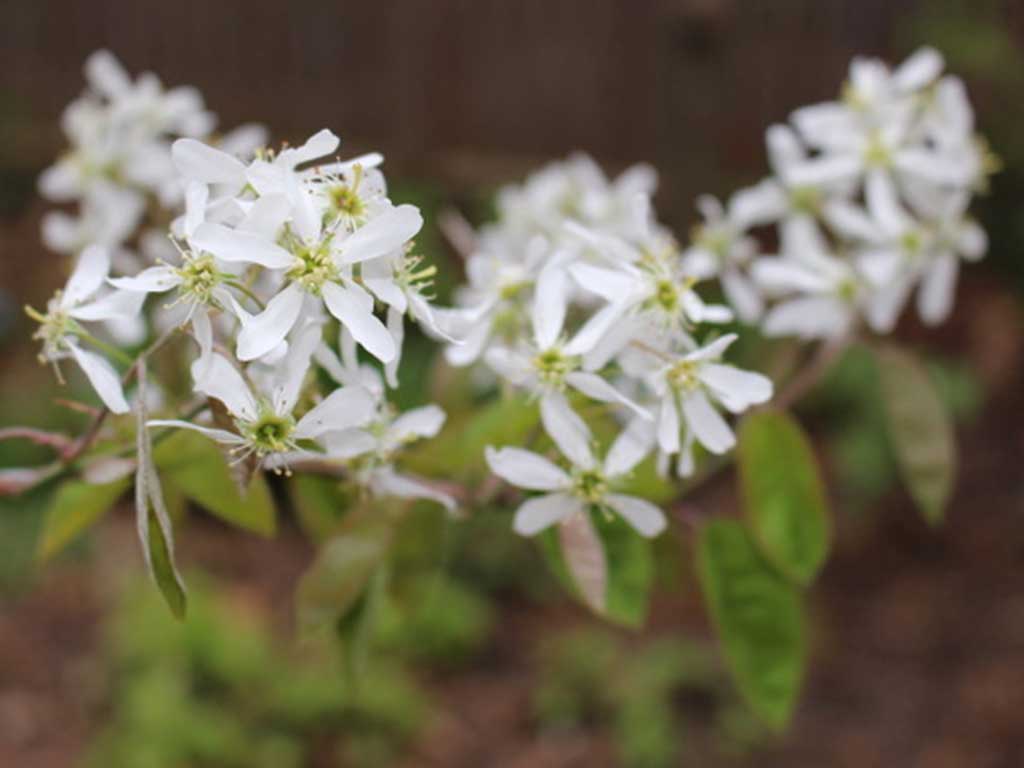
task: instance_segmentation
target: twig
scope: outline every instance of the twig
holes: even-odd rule
[[[842,335],[827,340],[820,344],[808,364],[800,369],[772,401],[769,405],[782,409],[788,408],[808,394],[821,380],[849,345],[854,337],[847,335]]]
[[[64,455],[73,444],[73,440],[68,435],[27,427],[10,427],[0,429],[0,441],[15,439],[22,439],[30,441],[36,444],[52,448],[60,455]]]

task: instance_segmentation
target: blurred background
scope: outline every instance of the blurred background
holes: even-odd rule
[[[1006,166],[976,209],[992,241],[988,259],[965,270],[953,320],[936,332],[907,319],[897,336],[922,349],[959,425],[960,478],[945,528],[928,531],[897,484],[871,377],[852,351],[803,409],[829,476],[836,517],[834,553],[813,593],[810,673],[793,724],[782,736],[767,733],[739,701],[719,661],[681,538],[661,541],[660,587],[647,628],[637,633],[603,626],[562,595],[533,549],[510,535],[506,518],[473,519],[429,543],[436,566],[413,610],[385,611],[367,679],[354,691],[293,639],[293,588],[314,552],[290,514],[273,541],[238,532],[196,512],[177,536],[193,594],[189,621],[174,625],[142,572],[128,504],[55,563],[33,565],[41,504],[30,498],[0,503],[0,765],[46,768],[68,766],[546,766],[1016,766],[1024,764],[1024,497],[1019,458],[1024,447],[1024,312],[1024,3],[1019,0],[523,0],[156,2],[152,0],[5,0],[0,27],[0,422],[67,428],[81,422],[50,405],[57,391],[49,370],[38,366],[22,304],[41,304],[60,281],[61,260],[40,245],[36,176],[62,149],[60,110],[84,88],[80,65],[91,51],[106,46],[133,72],[154,70],[167,85],[194,84],[226,129],[249,120],[267,124],[275,141],[298,141],[324,126],[343,136],[343,155],[380,149],[396,200],[421,204],[429,221],[449,205],[480,223],[495,189],[548,160],[585,149],[612,173],[641,160],[660,170],[659,215],[683,237],[695,221],[694,196],[705,191],[722,196],[767,174],[762,131],[801,105],[834,98],[855,53],[900,61],[921,44],[935,45],[968,84],[980,125]],[[702,489],[691,504],[728,510],[737,504],[729,474]],[[461,266],[434,229],[422,238],[451,283]],[[26,464],[37,453],[0,443],[0,465]]]

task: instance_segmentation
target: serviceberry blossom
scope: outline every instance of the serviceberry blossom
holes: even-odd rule
[[[863,327],[880,334],[891,333],[912,293],[917,292],[917,312],[928,325],[941,322],[951,313],[960,261],[981,259],[988,245],[984,231],[967,213],[973,193],[986,187],[987,177],[998,165],[983,139],[975,135],[973,114],[962,80],[943,73],[944,61],[935,49],[923,48],[894,70],[877,59],[855,58],[840,100],[797,109],[791,116],[792,126],[771,126],[765,137],[773,176],[732,196],[727,216],[753,228],[777,224],[778,255],[748,259],[745,271],[769,306],[763,314],[762,329],[769,335],[820,338],[849,334]],[[749,302],[730,289],[723,275],[725,295],[742,318]]]
[[[359,386],[339,387],[299,418],[294,415],[313,353],[320,342],[321,330],[315,323],[297,331],[285,359],[268,371],[250,370],[247,377],[230,361],[219,353],[213,355],[200,380],[195,382],[196,392],[221,402],[230,414],[234,429],[230,430],[179,420],[150,420],[149,427],[176,427],[197,431],[229,447],[237,460],[244,460],[252,456],[264,463],[285,455],[293,457],[305,455],[299,450],[302,442],[315,440],[330,432],[338,432],[367,424],[372,417],[373,399],[369,392]],[[279,468],[280,464],[270,463],[271,468]]]
[[[32,337],[44,343],[39,361],[52,364],[59,378],[59,362],[69,358],[74,360],[82,369],[94,389],[108,409],[115,413],[127,413],[129,408],[120,383],[120,376],[103,356],[83,348],[82,344],[102,344],[81,324],[135,317],[140,310],[146,294],[130,291],[105,289],[104,284],[110,269],[110,258],[107,250],[94,244],[83,252],[64,289],[57,292],[47,304],[45,313],[26,307],[27,314],[41,325]]]
[[[617,514],[643,537],[655,537],[667,526],[665,516],[657,506],[639,497],[615,492],[615,487],[644,457],[648,450],[645,440],[636,435],[648,429],[641,419],[623,431],[609,449],[603,461],[599,461],[591,449],[592,435],[582,422],[567,419],[550,435],[570,465],[564,469],[543,456],[528,450],[512,447],[497,449],[488,446],[486,457],[491,470],[511,484],[526,490],[544,492],[524,501],[516,511],[513,525],[516,532],[525,536],[532,536],[575,515],[587,514],[593,509],[605,514]]]

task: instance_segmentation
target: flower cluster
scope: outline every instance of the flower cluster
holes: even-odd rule
[[[674,462],[680,476],[693,474],[695,442],[716,455],[729,451],[736,439],[721,412],[738,413],[771,397],[772,385],[766,377],[731,366],[721,359],[736,335],[722,333],[722,325],[735,317],[730,307],[706,302],[697,289],[701,275],[690,269],[679,243],[653,217],[651,199],[657,179],[647,166],[633,167],[611,182],[586,158],[577,157],[541,170],[522,185],[499,194],[499,222],[482,230],[476,250],[467,260],[468,285],[458,294],[459,307],[444,313],[445,322],[467,341],[447,348],[449,362],[461,366],[480,360],[503,381],[535,398],[545,432],[570,465],[565,471],[533,452],[511,447],[487,451],[493,472],[521,488],[553,492],[523,504],[516,515],[515,530],[529,535],[591,507],[618,514],[644,536],[655,536],[666,525],[663,513],[647,501],[615,492],[615,488],[641,460],[655,451],[663,473]],[[592,432],[580,412],[593,410],[589,400],[610,411],[623,430],[601,463],[594,457]]]
[[[745,322],[759,323],[767,335],[817,338],[845,336],[862,324],[877,334],[891,332],[915,288],[918,315],[930,325],[943,321],[952,309],[959,261],[981,259],[987,247],[985,232],[967,213],[973,194],[984,188],[997,163],[975,131],[973,114],[962,80],[942,73],[944,62],[939,52],[925,47],[894,70],[877,59],[854,58],[840,100],[799,108],[787,124],[768,128],[766,142],[773,175],[754,186],[734,193],[725,207],[707,196],[699,202],[706,221],[697,231],[687,258],[700,275],[720,274],[727,296]],[[777,227],[778,256],[760,258],[750,230],[768,225]]]
[[[82,214],[75,227],[89,234],[68,285],[49,302],[45,312],[27,310],[40,325],[36,337],[43,342],[42,358],[55,364],[69,357],[79,364],[109,411],[120,414],[130,410],[123,388],[135,370],[132,360],[85,323],[136,322],[146,331],[143,309],[148,294],[160,294],[160,303],[152,302],[154,325],[167,327],[164,339],[187,325],[199,351],[190,365],[194,393],[212,406],[193,410],[194,418],[152,420],[150,427],[182,427],[198,431],[224,444],[237,460],[280,471],[307,460],[350,466],[352,476],[373,494],[430,498],[452,508],[453,500],[428,485],[395,472],[394,457],[410,440],[437,434],[445,416],[435,405],[400,415],[387,401],[387,387],[396,387],[406,315],[439,338],[454,341],[439,328],[429,297],[433,268],[423,265],[413,240],[423,224],[418,208],[390,201],[378,153],[343,162],[337,159],[338,137],[324,129],[300,146],[274,150],[230,142],[203,142],[214,124],[198,93],[189,88],[164,91],[154,76],[144,75],[133,82],[107,52],[90,57],[86,69],[93,90],[70,106],[64,120],[74,149],[42,177],[41,186],[53,198],[80,201]],[[142,254],[154,265],[130,270],[131,260],[120,259],[120,276],[110,277],[112,265],[138,227],[152,223],[141,218],[150,196],[166,211],[162,251]],[[118,196],[116,237],[96,201]],[[383,377],[360,360],[361,350],[382,365]],[[56,228],[73,228],[66,214],[50,214],[61,218]],[[107,236],[93,236],[97,222],[107,228]],[[79,241],[59,242],[75,252]],[[129,367],[120,376],[113,362]],[[327,343],[335,338],[340,358]],[[310,376],[314,367],[328,375]]]

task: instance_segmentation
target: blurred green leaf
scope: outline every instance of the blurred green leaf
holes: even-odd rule
[[[805,660],[804,619],[800,596],[797,588],[788,583],[763,560],[743,525],[737,521],[720,519],[708,523],[700,530],[697,557],[698,574],[707,605],[721,638],[725,654],[740,690],[758,715],[774,728],[782,728],[790,718],[803,676]]]
[[[74,479],[68,480],[60,485],[45,514],[44,525],[37,547],[37,558],[47,560],[60,551],[108,512],[132,484],[130,476],[108,484],[95,485]]]
[[[352,499],[337,479],[309,474],[297,474],[291,479],[289,486],[292,503],[300,524],[308,536],[315,541],[323,541],[335,530],[343,518],[351,503]]]
[[[825,493],[811,445],[797,422],[785,413],[774,411],[761,411],[749,414],[743,421],[739,433],[738,454],[739,476],[746,515],[755,538],[766,558],[786,576],[806,586],[813,580],[826,558],[828,549],[829,521]]]
[[[338,533],[324,544],[313,564],[303,576],[298,588],[297,599],[298,622],[300,631],[308,635],[335,629],[362,596],[370,578],[387,555],[395,528],[394,516],[385,508],[364,508],[351,513]]]
[[[183,582],[174,563],[169,523],[165,528],[164,522],[150,509],[148,513],[148,562],[153,578],[164,597],[174,616],[180,619],[185,616],[187,600]]]
[[[620,624],[632,627],[641,626],[646,616],[650,593],[655,573],[652,543],[638,534],[618,516],[595,510],[589,513],[593,526],[602,545],[607,574],[604,607],[599,615]],[[548,562],[555,574],[569,591],[591,609],[595,609],[591,602],[583,597],[563,553],[561,536],[556,528],[552,527],[540,534],[537,539]]]
[[[154,460],[158,468],[174,486],[192,500],[226,522],[265,536],[274,535],[276,519],[274,503],[264,478],[257,473],[244,496],[233,477],[223,454],[216,444],[199,434],[188,430],[181,430],[156,446],[154,452]]]
[[[474,409],[463,418],[450,418],[440,436],[411,449],[406,456],[406,465],[417,472],[428,475],[438,475],[460,479],[469,476],[483,476],[486,472],[484,450],[486,446],[522,445],[539,423],[539,408],[525,396],[517,394],[500,397],[487,404]]]
[[[940,524],[953,487],[956,460],[953,429],[950,418],[927,371],[914,355],[890,345],[876,347],[882,398],[886,413],[889,434],[894,446],[903,479],[927,522],[932,525]]]

